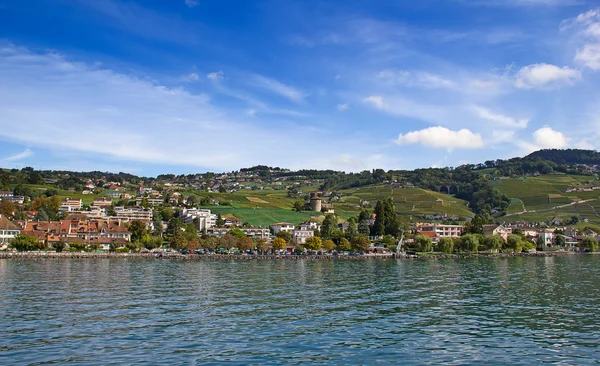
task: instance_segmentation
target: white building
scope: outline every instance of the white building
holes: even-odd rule
[[[3,250],[7,248],[11,240],[16,237],[20,233],[20,229],[13,223],[4,216],[0,214],[0,249]]]
[[[211,213],[210,209],[184,209],[181,213],[180,218],[183,222],[187,224],[192,223],[197,219],[198,227],[198,231],[205,231],[215,226],[217,221],[217,215]]]
[[[295,227],[295,225],[290,223],[284,222],[282,222],[271,225],[274,234],[276,234],[280,232],[290,232],[294,231]]]
[[[538,234],[538,239],[542,239],[542,246],[544,247],[548,246],[552,246],[554,242],[554,232],[548,229],[544,229],[546,230],[541,230]]]
[[[263,239],[268,240],[271,238],[270,229],[254,228],[241,228],[240,230],[248,237],[255,239]],[[231,229],[229,228],[225,228],[213,227],[208,229],[207,230],[207,234],[214,237],[220,238],[227,234]]]
[[[82,208],[83,204],[81,199],[66,198],[63,202],[63,206],[67,206],[71,208],[73,210],[78,210]]]
[[[152,221],[153,217],[153,213],[152,209],[134,208],[125,208],[121,206],[114,207],[114,209],[117,218],[122,219],[126,219],[131,221],[136,220],[148,221]]]
[[[300,245],[301,245],[305,244],[307,239],[314,236],[314,231],[309,229],[309,230],[300,229],[298,230],[294,230],[292,234],[292,240],[295,244]]]
[[[300,224],[300,229],[305,230],[320,230],[322,225],[318,222],[313,220],[309,220]]]
[[[141,206],[142,203],[144,199],[146,199],[149,205],[152,206],[158,206],[164,204],[165,202],[164,198],[141,197],[140,197],[136,197],[136,205]]]

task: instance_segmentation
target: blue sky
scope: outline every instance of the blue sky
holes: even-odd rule
[[[0,167],[19,168],[121,171],[142,175],[232,170],[258,164],[293,168],[316,168],[355,171],[374,168],[395,169],[456,165],[524,155],[539,148],[597,148],[600,119],[600,2],[588,0],[393,0],[303,1],[159,0],[130,1],[114,0],[0,0]]]

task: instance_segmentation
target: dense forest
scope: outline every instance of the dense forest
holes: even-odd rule
[[[600,153],[594,150],[572,149],[567,149],[563,150],[559,149],[545,149],[534,152],[527,156],[530,158],[539,158],[547,160],[559,165],[575,165],[579,164],[598,165],[600,164]]]

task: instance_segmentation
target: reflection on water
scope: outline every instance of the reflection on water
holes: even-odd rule
[[[527,364],[550,362],[573,364],[592,363],[599,359],[600,319],[597,308],[600,301],[600,256],[571,256],[556,258],[525,258],[397,261],[391,260],[346,261],[341,260],[259,261],[181,261],[125,259],[45,260],[0,260],[0,358],[11,364],[32,364],[69,362],[110,364],[175,363],[197,364],[232,360],[238,364],[271,362],[350,363],[456,363]]]

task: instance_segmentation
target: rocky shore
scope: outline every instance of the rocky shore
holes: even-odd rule
[[[474,254],[442,254],[420,255],[393,254],[377,255],[361,255],[353,256],[345,255],[341,256],[325,255],[222,255],[218,254],[208,255],[186,255],[175,253],[113,253],[63,252],[59,253],[55,252],[0,252],[0,259],[95,259],[110,258],[133,259],[168,259],[191,260],[269,260],[277,259],[280,260],[297,260],[301,259],[314,260],[332,260],[336,259],[351,260],[384,259],[427,259],[432,260],[445,259],[488,258],[529,257],[554,257],[578,254],[573,252],[547,252],[525,253],[506,253],[492,254],[488,253]]]

